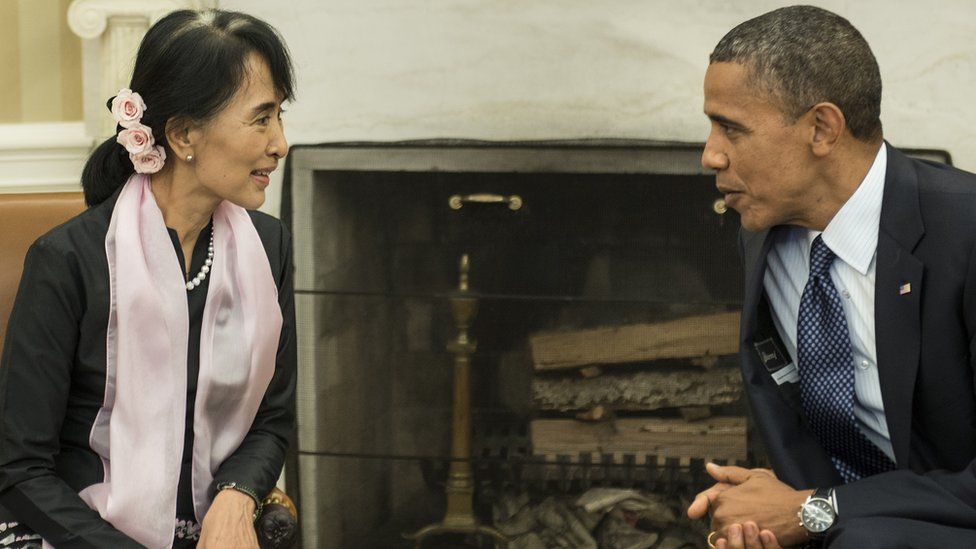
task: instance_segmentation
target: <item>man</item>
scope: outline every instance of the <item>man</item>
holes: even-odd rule
[[[741,359],[747,396],[774,471],[708,466],[717,483],[697,497],[687,512],[693,519],[712,515],[709,543],[719,547],[777,547],[822,541],[831,547],[976,547],[976,282],[976,176],[941,165],[912,160],[883,141],[880,119],[881,80],[876,60],[861,34],[845,19],[817,7],[795,6],[776,10],[739,25],[721,40],[711,55],[704,83],[704,110],[712,125],[701,163],[717,172],[716,183],[728,205],[740,212],[746,287],[741,328]]]

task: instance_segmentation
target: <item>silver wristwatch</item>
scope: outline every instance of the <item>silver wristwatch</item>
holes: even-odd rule
[[[801,526],[805,529],[812,540],[823,540],[827,531],[835,522],[837,517],[835,490],[827,488],[821,488],[814,491],[801,506],[797,514]]]

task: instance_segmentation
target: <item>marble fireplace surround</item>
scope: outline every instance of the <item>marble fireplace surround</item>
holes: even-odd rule
[[[370,202],[352,202],[337,190],[348,173],[379,172],[388,174],[463,173],[577,174],[694,176],[699,185],[711,187],[711,178],[700,165],[701,144],[602,139],[598,140],[497,142],[458,140],[436,140],[387,143],[364,142],[295,147],[290,154],[281,217],[293,227],[296,303],[299,348],[298,431],[297,453],[289,460],[287,486],[297,486],[304,546],[356,547],[352,540],[367,533],[369,525],[382,521],[382,515],[405,504],[390,485],[419,468],[409,462],[395,465],[392,473],[381,465],[362,461],[342,463],[317,457],[316,452],[336,451],[362,455],[387,453],[383,445],[391,439],[402,447],[407,434],[392,426],[390,396],[395,390],[378,365],[389,359],[377,343],[372,350],[362,348],[382,337],[373,325],[389,322],[382,307],[348,305],[345,300],[359,297],[322,298],[320,288],[359,282],[370,275],[345,273],[351,242],[368,237],[369,231],[357,226],[357,208],[370,208]],[[439,427],[427,419],[425,439],[433,444],[448,436],[449,417]],[[708,198],[703,215],[715,218],[721,214],[711,211],[713,198]],[[436,315],[436,310],[424,309],[415,318]],[[413,444],[415,453],[422,453],[422,444]],[[351,330],[337,317],[355,325]]]

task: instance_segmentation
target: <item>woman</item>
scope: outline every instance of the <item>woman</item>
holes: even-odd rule
[[[163,18],[148,31],[139,49],[130,86],[109,102],[119,132],[93,151],[82,178],[88,210],[37,240],[29,250],[0,365],[0,506],[0,547],[44,544],[59,547],[189,547],[257,547],[253,526],[262,496],[271,490],[282,467],[287,437],[292,429],[295,367],[294,314],[288,234],[278,220],[252,210],[263,204],[269,175],[288,151],[280,119],[281,104],[293,96],[292,68],[286,48],[271,26],[245,13],[177,11]]]

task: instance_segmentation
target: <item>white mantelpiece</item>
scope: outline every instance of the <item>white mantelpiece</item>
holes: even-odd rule
[[[712,47],[737,23],[796,0],[697,0],[679,3],[673,0],[444,0],[430,3],[404,0],[292,0],[278,3],[265,0],[221,0],[221,8],[248,12],[269,22],[281,32],[293,54],[298,78],[297,99],[285,116],[287,136],[294,145],[339,141],[382,141],[439,138],[463,138],[495,140],[621,138],[703,142],[709,123],[702,113],[702,81]],[[976,1],[946,0],[937,3],[876,0],[814,0],[810,2],[846,16],[864,34],[879,61],[884,87],[882,113],[885,135],[897,147],[948,149],[957,167],[976,172],[976,106],[968,93],[976,84]]]

